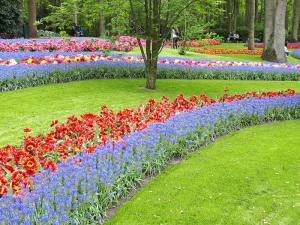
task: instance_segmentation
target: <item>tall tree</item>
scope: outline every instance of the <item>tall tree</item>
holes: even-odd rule
[[[264,43],[264,51],[262,57],[265,61],[279,62],[283,63],[287,62],[287,58],[284,50],[285,40],[285,16],[287,4],[287,0],[265,0],[265,20]]]
[[[28,0],[28,5],[29,19],[28,17],[29,25],[29,37],[32,38],[37,38],[37,28],[35,22],[36,24],[36,4],[35,0]]]
[[[158,58],[159,54],[163,47],[164,40],[169,36],[171,29],[186,9],[190,7],[194,3],[201,0],[176,0],[178,1],[170,0],[147,0],[139,1],[129,0],[130,5],[130,9],[132,21],[132,30],[135,35],[138,36],[138,41],[139,45],[144,61],[145,66],[146,86],[147,89],[156,89],[156,82],[158,62]],[[145,40],[145,50],[142,44],[140,37],[143,37]]]
[[[300,17],[300,0],[294,0],[293,15],[292,33],[292,37],[293,41],[297,42],[298,40],[299,23]]]
[[[255,46],[253,45],[255,45],[254,41],[255,37],[255,17],[256,13],[255,10],[256,6],[255,4],[255,0],[247,0],[247,4],[246,7],[248,8],[249,12],[249,16],[247,20],[248,22],[248,49],[250,50],[254,50]]]

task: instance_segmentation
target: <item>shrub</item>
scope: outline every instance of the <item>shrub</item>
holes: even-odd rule
[[[21,0],[13,0],[15,1],[7,0],[0,0],[0,6],[1,4],[0,11],[0,38],[12,38],[18,36],[19,36],[21,28],[20,26],[21,22]]]

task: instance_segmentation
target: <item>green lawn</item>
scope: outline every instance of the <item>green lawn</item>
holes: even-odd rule
[[[300,153],[299,149],[300,143],[300,120],[252,127],[226,136],[200,151],[193,154],[188,159],[177,165],[172,166],[152,181],[135,195],[132,200],[126,203],[118,209],[114,218],[105,225],[109,225],[203,225],[260,225],[264,224],[283,225],[295,225],[300,224]]]
[[[280,90],[289,88],[293,88],[300,92],[300,84],[296,82],[245,81],[195,80],[158,80],[158,89],[155,91],[144,90],[144,85],[145,81],[143,79],[131,80],[114,80],[95,80],[49,85],[9,92],[0,93],[0,146],[7,144],[19,144],[24,133],[23,128],[28,127],[32,128],[34,134],[47,132],[50,122],[56,119],[65,120],[67,116],[91,112],[98,112],[101,105],[105,104],[115,110],[127,107],[135,107],[151,97],[158,98],[164,95],[168,96],[172,98],[181,92],[190,95],[205,93],[214,97],[219,96],[223,93],[224,87],[228,87],[233,93],[254,90]]]
[[[234,54],[223,54],[217,55],[201,54],[189,51],[186,55],[184,55],[183,57],[208,59],[225,60],[230,60],[251,61],[258,61],[258,62],[262,61],[261,56],[257,55]],[[223,48],[236,49],[245,48],[243,43],[223,43],[222,45],[212,46],[206,46],[206,48]],[[162,52],[161,51],[161,56],[171,56],[182,57],[180,54],[179,56],[178,51],[179,50],[169,48],[164,48]],[[300,60],[295,58],[291,56],[288,57],[288,62],[291,63],[300,64]],[[134,48],[136,49],[129,53],[140,54],[140,49],[138,48]]]

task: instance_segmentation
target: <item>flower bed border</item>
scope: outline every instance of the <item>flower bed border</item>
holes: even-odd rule
[[[15,90],[49,84],[58,83],[65,83],[75,81],[98,79],[108,79],[145,78],[144,68],[140,65],[134,63],[130,66],[118,65],[112,65],[104,63],[100,66],[81,67],[77,65],[72,69],[68,70],[55,70],[45,75],[40,75],[38,71],[31,76],[25,76],[19,79],[15,78],[3,80],[0,80],[0,92]],[[242,71],[220,70],[212,68],[210,69],[199,69],[176,67],[173,68],[169,67],[159,67],[157,77],[159,79],[186,79],[190,80],[197,79],[224,80],[258,80],[281,81],[300,81],[300,72],[283,72],[261,71]]]

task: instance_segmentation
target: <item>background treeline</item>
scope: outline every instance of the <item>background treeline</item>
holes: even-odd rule
[[[132,30],[130,7],[128,0],[13,0],[0,0],[0,33],[1,37],[18,37],[23,36],[27,37],[43,36],[59,35],[63,36],[71,34],[71,30],[74,23],[79,25],[83,30],[85,36],[110,36],[118,34],[130,34]],[[182,12],[180,17],[175,24],[178,28],[182,36],[184,36],[188,39],[193,39],[218,36],[223,37],[227,37],[230,32],[238,33],[245,41],[248,37],[248,27],[249,21],[254,15],[255,25],[255,38],[259,41],[263,41],[264,31],[264,22],[265,4],[266,0],[200,0]],[[285,19],[286,38],[290,41],[298,41],[300,9],[300,0],[288,0]],[[176,0],[166,1],[166,4],[176,4]],[[255,10],[252,13],[251,6],[254,1]]]

